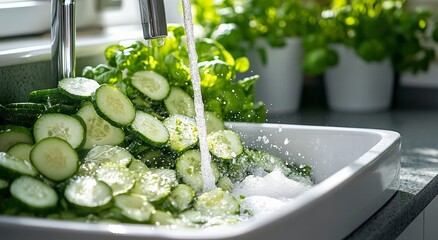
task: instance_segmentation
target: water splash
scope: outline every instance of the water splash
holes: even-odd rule
[[[190,75],[192,83],[194,94],[194,99],[196,114],[196,121],[198,126],[199,142],[201,154],[201,170],[203,182],[203,190],[204,192],[212,190],[216,188],[213,174],[212,169],[210,164],[211,160],[211,156],[209,152],[206,138],[207,134],[205,122],[204,111],[204,105],[202,100],[201,87],[200,82],[201,82],[199,73],[198,68],[198,57],[196,51],[195,39],[194,34],[192,17],[190,0],[182,0],[183,9],[184,25],[186,33],[188,49],[188,53],[190,62]]]

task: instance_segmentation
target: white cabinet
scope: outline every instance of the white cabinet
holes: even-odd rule
[[[424,213],[424,240],[434,240],[438,239],[438,197],[435,197],[429,205],[425,208]]]
[[[432,200],[429,204],[417,217],[396,239],[399,240],[438,240],[438,196]]]
[[[424,211],[419,214],[409,226],[397,237],[397,240],[423,240],[424,238]]]

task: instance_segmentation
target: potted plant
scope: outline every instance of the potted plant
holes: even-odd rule
[[[427,70],[429,64],[435,57],[434,48],[426,44],[429,37],[427,33],[428,22],[433,16],[430,12],[423,10],[411,11],[403,8],[404,1],[398,0],[362,0],[340,1],[334,0],[330,8],[323,11],[318,22],[319,31],[307,36],[303,43],[306,53],[303,66],[306,73],[315,75],[324,73],[329,107],[334,110],[363,112],[385,110],[390,108],[396,76],[405,71],[410,71],[414,72]]]
[[[230,1],[197,0],[193,2],[195,9],[195,21],[204,28],[204,35],[215,39],[219,42],[236,57],[247,56],[251,64],[250,73],[260,75],[260,79],[256,84],[256,97],[266,103],[269,113],[282,113],[296,111],[299,107],[301,96],[303,77],[301,63],[304,54],[300,37],[312,30],[310,22],[316,21],[316,5],[305,5],[297,0],[273,0],[269,1],[263,0]]]

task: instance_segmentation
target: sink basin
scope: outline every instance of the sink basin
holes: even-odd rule
[[[242,140],[247,146],[265,149],[281,156],[286,160],[309,165],[313,167],[315,185],[307,191],[297,197],[280,211],[276,211],[238,224],[202,229],[170,229],[137,224],[85,223],[18,217],[0,216],[0,230],[3,239],[35,239],[35,235],[45,240],[56,239],[94,239],[144,239],[240,239],[340,239],[345,237],[377,211],[397,190],[400,167],[400,153],[401,139],[398,133],[384,130],[272,124],[256,124],[228,123],[229,128],[241,133]]]

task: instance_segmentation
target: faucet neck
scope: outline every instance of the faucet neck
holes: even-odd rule
[[[164,1],[162,0],[139,0],[140,12],[141,18],[141,22],[143,30],[144,39],[148,39],[161,38],[167,36],[167,28],[165,12]]]
[[[76,22],[75,16],[76,0],[51,0],[52,8],[51,35],[52,68],[52,76],[56,86],[58,81],[64,78],[75,77],[76,57],[76,53],[75,49],[76,43]]]

